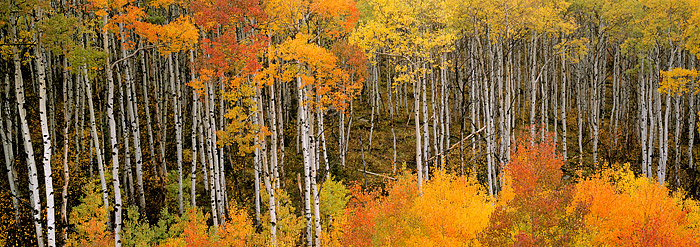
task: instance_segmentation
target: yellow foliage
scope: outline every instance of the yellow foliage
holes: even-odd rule
[[[689,69],[678,68],[674,68],[668,71],[660,71],[662,79],[660,83],[659,92],[675,96],[679,96],[689,92],[689,90],[687,86],[695,82],[698,78],[699,74],[696,69],[689,70]],[[697,89],[694,90],[693,94],[697,94]]]
[[[75,226],[75,233],[70,234],[66,246],[83,246],[106,247],[114,245],[114,239],[111,233],[106,229],[109,221],[109,213],[103,205],[103,201],[100,193],[94,183],[88,183],[85,189],[85,195],[81,200],[82,204],[73,208],[71,215],[71,221]]]
[[[420,217],[422,224],[426,227],[423,231],[417,246],[471,246],[478,245],[477,234],[489,224],[489,217],[494,210],[494,206],[489,199],[488,193],[478,184],[465,177],[459,177],[446,174],[444,170],[438,170],[429,182],[423,187],[423,195],[417,198],[412,208],[413,212]],[[423,245],[425,239],[430,239],[431,243]]]

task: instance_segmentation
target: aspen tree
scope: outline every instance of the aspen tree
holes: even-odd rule
[[[12,46],[13,53],[15,96],[20,121],[19,126],[22,133],[23,147],[26,157],[26,161],[28,169],[30,201],[32,208],[32,219],[35,229],[37,244],[40,247],[44,247],[43,228],[40,215],[41,211],[41,204],[39,195],[38,174],[35,162],[33,147],[29,130],[25,105],[25,94],[24,83],[21,70],[21,62],[19,56],[19,52],[16,46]],[[15,40],[19,40],[19,34],[17,28],[17,17],[13,16],[10,19],[12,23],[10,24],[11,32],[15,36]]]
[[[51,133],[49,129],[50,125],[48,118],[47,100],[49,96],[46,89],[46,57],[44,53],[41,38],[42,33],[40,30],[34,37],[36,44],[34,48],[36,65],[37,79],[39,82],[39,111],[43,144],[43,152],[42,159],[45,182],[47,225],[47,243],[49,247],[56,246],[54,195],[51,162],[51,158],[53,151]],[[43,16],[42,10],[39,6],[36,10],[37,19],[41,20]]]

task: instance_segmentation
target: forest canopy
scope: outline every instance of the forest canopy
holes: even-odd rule
[[[7,0],[0,2],[0,161],[5,179],[0,179],[0,246],[571,246],[592,245],[637,246],[700,246],[700,174],[696,166],[695,147],[700,109],[696,108],[700,63],[700,1],[696,0],[154,0]]]

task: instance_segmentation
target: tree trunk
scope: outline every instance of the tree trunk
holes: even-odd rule
[[[19,115],[20,124],[19,123],[24,143],[24,148],[28,170],[29,181],[30,201],[32,208],[32,219],[35,229],[37,244],[40,247],[44,247],[43,230],[41,219],[41,204],[39,194],[37,168],[35,163],[34,152],[28,125],[26,109],[25,108],[25,101],[24,82],[22,77],[21,64],[17,47],[13,45],[12,48],[13,53],[14,75],[15,85],[16,103]],[[16,43],[19,39],[19,34],[16,28],[17,26],[16,19],[13,15],[11,18],[12,23],[10,24],[11,32],[15,37]]]
[[[0,121],[0,139],[2,142],[6,170],[13,204],[15,224],[19,224],[19,219],[20,215],[19,210],[19,202],[18,200],[19,196],[17,188],[17,176],[14,164],[15,160],[13,149],[13,143],[11,139],[13,138],[13,122],[7,121],[7,125],[5,128],[5,122]],[[10,115],[9,106],[9,102],[10,86],[9,73],[5,76],[6,96],[7,101],[2,105],[3,108],[0,112],[0,119],[5,119],[9,120],[14,118]]]
[[[313,166],[311,157],[313,150],[310,150],[309,139],[309,124],[307,118],[308,117],[305,87],[302,87],[302,82],[301,77],[297,77],[297,93],[299,108],[298,112],[301,136],[301,144],[303,157],[304,173],[304,212],[306,220],[306,238],[308,246],[313,246],[314,243],[313,238],[313,232],[311,210],[311,166]]]
[[[112,65],[110,61],[109,44],[110,39],[108,30],[105,29],[102,34],[103,42],[103,50],[108,53],[105,58],[105,72],[108,90],[107,103],[107,115],[109,127],[112,158],[112,180],[114,189],[115,207],[115,222],[114,231],[115,235],[114,239],[116,247],[121,246],[121,238],[120,233],[122,225],[122,202],[119,177],[119,164],[118,156],[119,152],[116,129],[116,124],[114,114],[114,85],[112,71]],[[103,15],[103,23],[107,23],[108,19],[108,15]]]

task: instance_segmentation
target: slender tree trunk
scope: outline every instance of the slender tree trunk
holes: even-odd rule
[[[46,81],[45,56],[41,45],[41,41],[39,37],[34,37],[38,44],[34,48],[36,60],[37,78],[39,82],[39,111],[41,126],[41,130],[43,142],[43,152],[42,159],[45,181],[46,204],[47,220],[47,240],[49,247],[56,246],[55,225],[55,218],[54,195],[52,178],[51,159],[53,149],[51,137],[51,133],[49,129],[50,124],[47,115],[47,99],[49,96],[46,90]],[[38,18],[41,19],[41,9],[37,8]]]
[[[674,151],[675,155],[674,161],[675,179],[675,185],[680,188],[680,180],[679,176],[680,172],[680,161],[682,152],[680,148],[680,140],[681,120],[681,116],[680,105],[683,103],[680,96],[673,96],[675,102],[674,106],[675,114],[675,135],[674,139],[675,143]]]
[[[206,149],[209,166],[209,186],[211,211],[213,223],[215,228],[218,228],[219,224],[218,217],[217,194],[216,177],[215,170],[217,170],[214,163],[213,152],[214,148],[212,146],[213,144],[211,136],[212,132],[212,129],[208,113],[203,112],[205,116],[203,117],[200,115],[203,119],[205,130],[206,141],[207,147]],[[206,110],[209,111],[210,106],[211,102],[207,99],[205,99]],[[207,94],[212,94],[209,89],[210,85],[207,85]]]
[[[99,176],[100,176],[101,190],[103,197],[104,207],[109,208],[108,194],[106,182],[104,174],[104,163],[102,151],[98,136],[96,123],[94,106],[92,98],[92,87],[91,83],[87,79],[87,71],[84,65],[83,72],[85,74],[86,84],[86,89],[88,97],[88,105],[90,116],[90,120],[92,141],[93,147],[95,151],[97,159]]]
[[[562,54],[561,63],[561,73],[562,77],[561,86],[561,110],[562,132],[562,156],[564,160],[567,160],[567,140],[568,136],[567,132],[568,128],[567,121],[567,116],[566,111],[568,106],[567,104],[568,98],[566,94],[568,90],[567,85],[567,78],[568,72],[566,62],[564,57]]]
[[[197,135],[198,117],[197,119],[198,111],[198,96],[196,90],[192,90],[192,122],[191,145],[192,154],[191,177],[190,193],[191,195],[191,207],[196,209],[196,183],[197,151]],[[190,73],[190,81],[195,81],[194,62],[194,54],[193,50],[189,50],[189,61],[192,66]]]
[[[148,72],[154,72],[152,69],[149,71],[146,66],[146,61],[149,61],[146,59],[147,53],[143,50],[141,60],[143,78],[142,85],[142,91],[144,102],[144,109],[146,117],[146,124],[149,140],[149,156],[151,161],[151,165],[155,165],[154,156],[155,158],[154,141],[152,127],[151,115],[150,108],[148,82],[149,81]],[[144,195],[143,186],[142,182],[137,182],[139,191],[139,206],[142,211],[145,209],[145,202]],[[138,169],[139,165],[138,153],[137,156],[137,180],[142,177],[142,169]],[[134,97],[136,97],[135,91],[134,89]],[[141,159],[141,163],[143,163],[143,159]],[[138,126],[136,129],[138,130]],[[137,136],[141,135],[134,135]]]
[[[44,247],[43,228],[41,220],[41,204],[39,194],[37,167],[36,167],[32,142],[27,119],[27,115],[25,107],[25,98],[24,81],[22,76],[21,63],[17,46],[12,46],[13,56],[14,72],[16,103],[19,115],[20,127],[24,144],[24,148],[28,170],[30,198],[30,202],[32,207],[32,218],[35,228],[37,244],[40,247]],[[15,37],[15,41],[19,40],[19,35],[16,29],[17,26],[16,19],[13,15],[11,18],[12,23],[10,24],[11,32]]]
[[[174,69],[173,64],[173,55],[169,53],[168,60],[168,64],[170,77],[170,85],[172,89],[171,93],[173,101],[173,108],[175,128],[175,133],[177,156],[178,178],[178,211],[181,216],[183,212],[183,198],[182,183],[183,178],[182,165],[182,126],[180,112],[180,100],[181,94],[179,77],[177,76],[177,72],[179,69],[177,65],[177,56],[176,59],[176,65]]]
[[[105,29],[102,34],[103,42],[103,48],[107,53],[105,60],[106,63],[105,68],[105,72],[108,90],[107,103],[107,115],[109,127],[112,158],[112,179],[114,190],[115,206],[114,204],[115,216],[115,224],[114,231],[115,235],[114,239],[116,247],[121,246],[121,238],[120,233],[122,225],[122,202],[119,177],[119,164],[118,156],[119,152],[116,129],[116,124],[114,114],[114,85],[112,71],[112,66],[110,61],[109,44],[110,37],[108,30]],[[107,23],[108,19],[108,15],[103,15],[103,23]]]
[[[15,160],[13,149],[13,143],[11,139],[13,138],[13,123],[8,120],[6,128],[4,122],[0,121],[0,139],[2,142],[6,170],[13,204],[15,224],[19,224],[19,219],[20,215],[19,208],[19,202],[18,200],[19,196],[17,188],[17,176],[14,164]],[[10,86],[9,73],[5,76],[6,96],[7,101],[2,105],[3,108],[0,112],[0,119],[12,119],[9,109],[9,102]]]
[[[314,243],[313,238],[313,232],[311,210],[311,166],[313,166],[311,157],[313,150],[310,150],[309,139],[309,124],[307,118],[308,117],[307,110],[307,104],[305,94],[305,87],[302,87],[302,82],[301,77],[297,77],[297,93],[299,108],[298,112],[300,128],[302,152],[303,156],[305,184],[304,191],[304,212],[306,220],[306,238],[308,246],[313,246]]]
[[[420,81],[414,81],[413,85],[414,107],[414,117],[416,145],[416,159],[417,177],[417,181],[420,195],[422,192],[423,172],[422,155],[423,157],[422,150],[421,142],[420,125],[420,106],[419,102],[420,100],[419,85]]]

